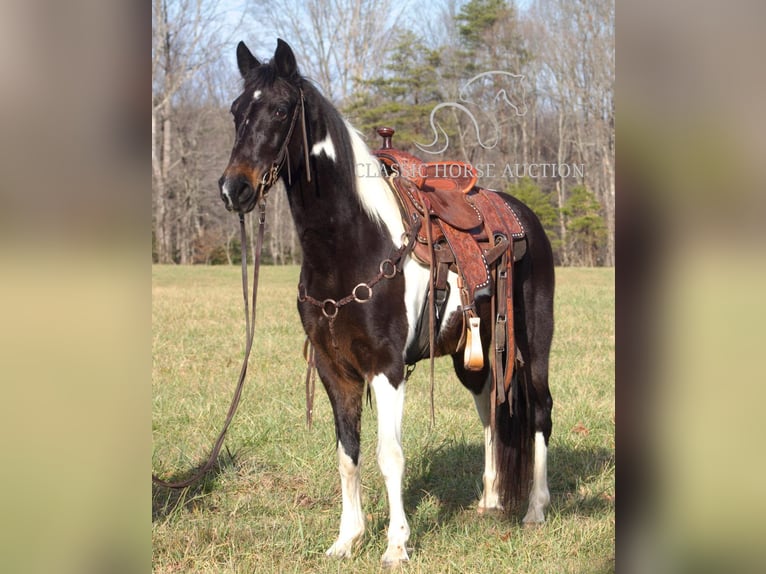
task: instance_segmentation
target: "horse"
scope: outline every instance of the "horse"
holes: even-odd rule
[[[406,382],[405,352],[412,343],[428,297],[430,270],[404,249],[405,227],[398,203],[363,138],[309,80],[300,74],[291,46],[279,39],[272,59],[261,63],[241,41],[235,53],[244,88],[231,106],[236,134],[228,165],[218,183],[221,198],[227,210],[243,215],[262,205],[273,183],[282,180],[303,253],[296,305],[306,334],[314,349],[316,369],[332,406],[342,498],[339,533],[326,555],[349,558],[365,532],[360,473],[360,433],[364,391],[374,394],[378,418],[376,457],[387,491],[389,520],[383,566],[395,566],[409,559],[407,544],[410,532],[401,495],[405,462],[401,438]],[[512,408],[496,408],[495,421],[490,420],[490,369],[486,360],[480,372],[466,369],[459,346],[463,326],[455,272],[449,274],[452,287],[434,344],[437,356],[452,355],[456,376],[471,393],[484,430],[483,492],[478,503],[479,514],[505,512],[528,493],[528,508],[522,522],[527,525],[543,524],[550,497],[547,481],[547,451],[551,430],[552,399],[548,386],[548,362],[553,329],[554,272],[551,246],[536,215],[516,198],[500,194],[519,216],[527,234],[527,253],[513,264],[514,324],[517,356]],[[488,354],[489,333],[482,329],[481,339],[483,354]],[[478,308],[489,325],[489,305]],[[392,256],[405,253],[394,266]]]

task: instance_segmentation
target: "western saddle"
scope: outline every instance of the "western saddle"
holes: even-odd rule
[[[417,342],[407,350],[406,363],[411,364],[430,355],[433,367],[435,333],[441,322],[449,294],[448,271],[457,273],[464,321],[463,335],[457,348],[465,342],[464,365],[466,369],[477,371],[484,367],[477,302],[489,300],[492,308],[492,343],[495,354],[490,354],[496,402],[503,403],[509,395],[516,356],[513,328],[513,299],[512,276],[513,262],[523,257],[526,250],[525,231],[516,214],[497,192],[476,186],[477,176],[471,165],[460,162],[426,162],[392,146],[393,127],[381,127],[376,130],[383,140],[381,148],[373,152],[380,162],[385,176],[399,203],[405,225],[409,229],[420,225],[413,252],[415,258],[431,269],[428,301],[429,328],[428,332],[419,324]]]

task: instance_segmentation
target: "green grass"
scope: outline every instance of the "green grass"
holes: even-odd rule
[[[556,328],[551,360],[551,387],[554,400],[554,428],[550,446],[549,481],[552,497],[547,523],[539,529],[522,529],[519,516],[510,520],[476,515],[483,465],[483,438],[471,397],[452,373],[449,359],[437,360],[436,426],[429,431],[427,362],[418,367],[408,385],[403,434],[406,460],[404,502],[411,528],[410,559],[403,572],[444,572],[595,573],[614,571],[614,269],[557,269]],[[323,556],[337,534],[340,511],[340,492],[331,409],[321,384],[317,385],[313,431],[305,427],[303,335],[296,308],[297,267],[263,267],[255,339],[242,403],[230,431],[215,474],[184,492],[153,491],[153,572],[160,573],[341,572],[377,572],[386,545],[387,505],[384,486],[375,462],[375,408],[364,406],[362,438],[363,503],[368,522],[365,538],[351,560],[337,561]],[[181,475],[204,459],[226,414],[244,351],[244,322],[238,267],[153,267],[153,469],[165,478]]]

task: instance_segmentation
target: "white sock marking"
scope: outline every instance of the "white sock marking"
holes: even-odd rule
[[[336,160],[336,151],[333,142],[328,132],[326,137],[322,140],[318,142],[313,145],[311,150],[311,154],[318,157],[323,153],[331,160],[334,161]]]
[[[479,513],[489,510],[502,510],[502,505],[498,488],[496,460],[490,417],[490,404],[491,382],[488,378],[484,388],[479,395],[473,395],[477,411],[483,427],[484,437],[485,466],[483,476],[483,491],[478,507]]]
[[[533,482],[529,497],[529,504],[528,511],[523,520],[523,523],[542,523],[545,521],[544,510],[549,503],[550,497],[547,480],[547,449],[542,432],[535,432],[535,452],[533,478]]]
[[[365,527],[364,515],[362,510],[360,465],[355,465],[352,460],[346,453],[341,443],[337,442],[337,448],[342,495],[342,511],[338,538],[331,548],[325,553],[330,556],[341,557],[350,557],[354,545],[363,535]]]
[[[405,393],[405,382],[401,383],[395,390],[385,375],[379,374],[373,378],[370,384],[375,394],[378,422],[378,433],[377,456],[380,469],[386,485],[390,511],[390,520],[388,530],[388,547],[382,558],[384,564],[392,565],[408,559],[406,544],[410,534],[410,529],[405,516],[402,497],[402,481],[404,470],[404,455],[401,443],[401,430]]]

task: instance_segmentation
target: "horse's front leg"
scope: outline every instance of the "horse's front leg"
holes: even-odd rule
[[[365,524],[362,507],[360,465],[360,437],[363,383],[355,381],[348,381],[325,375],[322,379],[328,393],[333,410],[336,428],[338,465],[341,482],[342,508],[338,540],[325,552],[329,556],[342,558],[351,556],[354,547],[364,534]]]
[[[404,511],[402,495],[402,482],[404,471],[404,455],[401,442],[401,430],[405,393],[405,383],[401,380],[396,389],[385,375],[379,374],[372,379],[371,386],[375,394],[377,410],[378,426],[377,460],[386,486],[390,512],[390,520],[388,530],[388,546],[382,558],[383,565],[387,567],[395,566],[404,561],[409,560],[406,547],[410,532]]]

